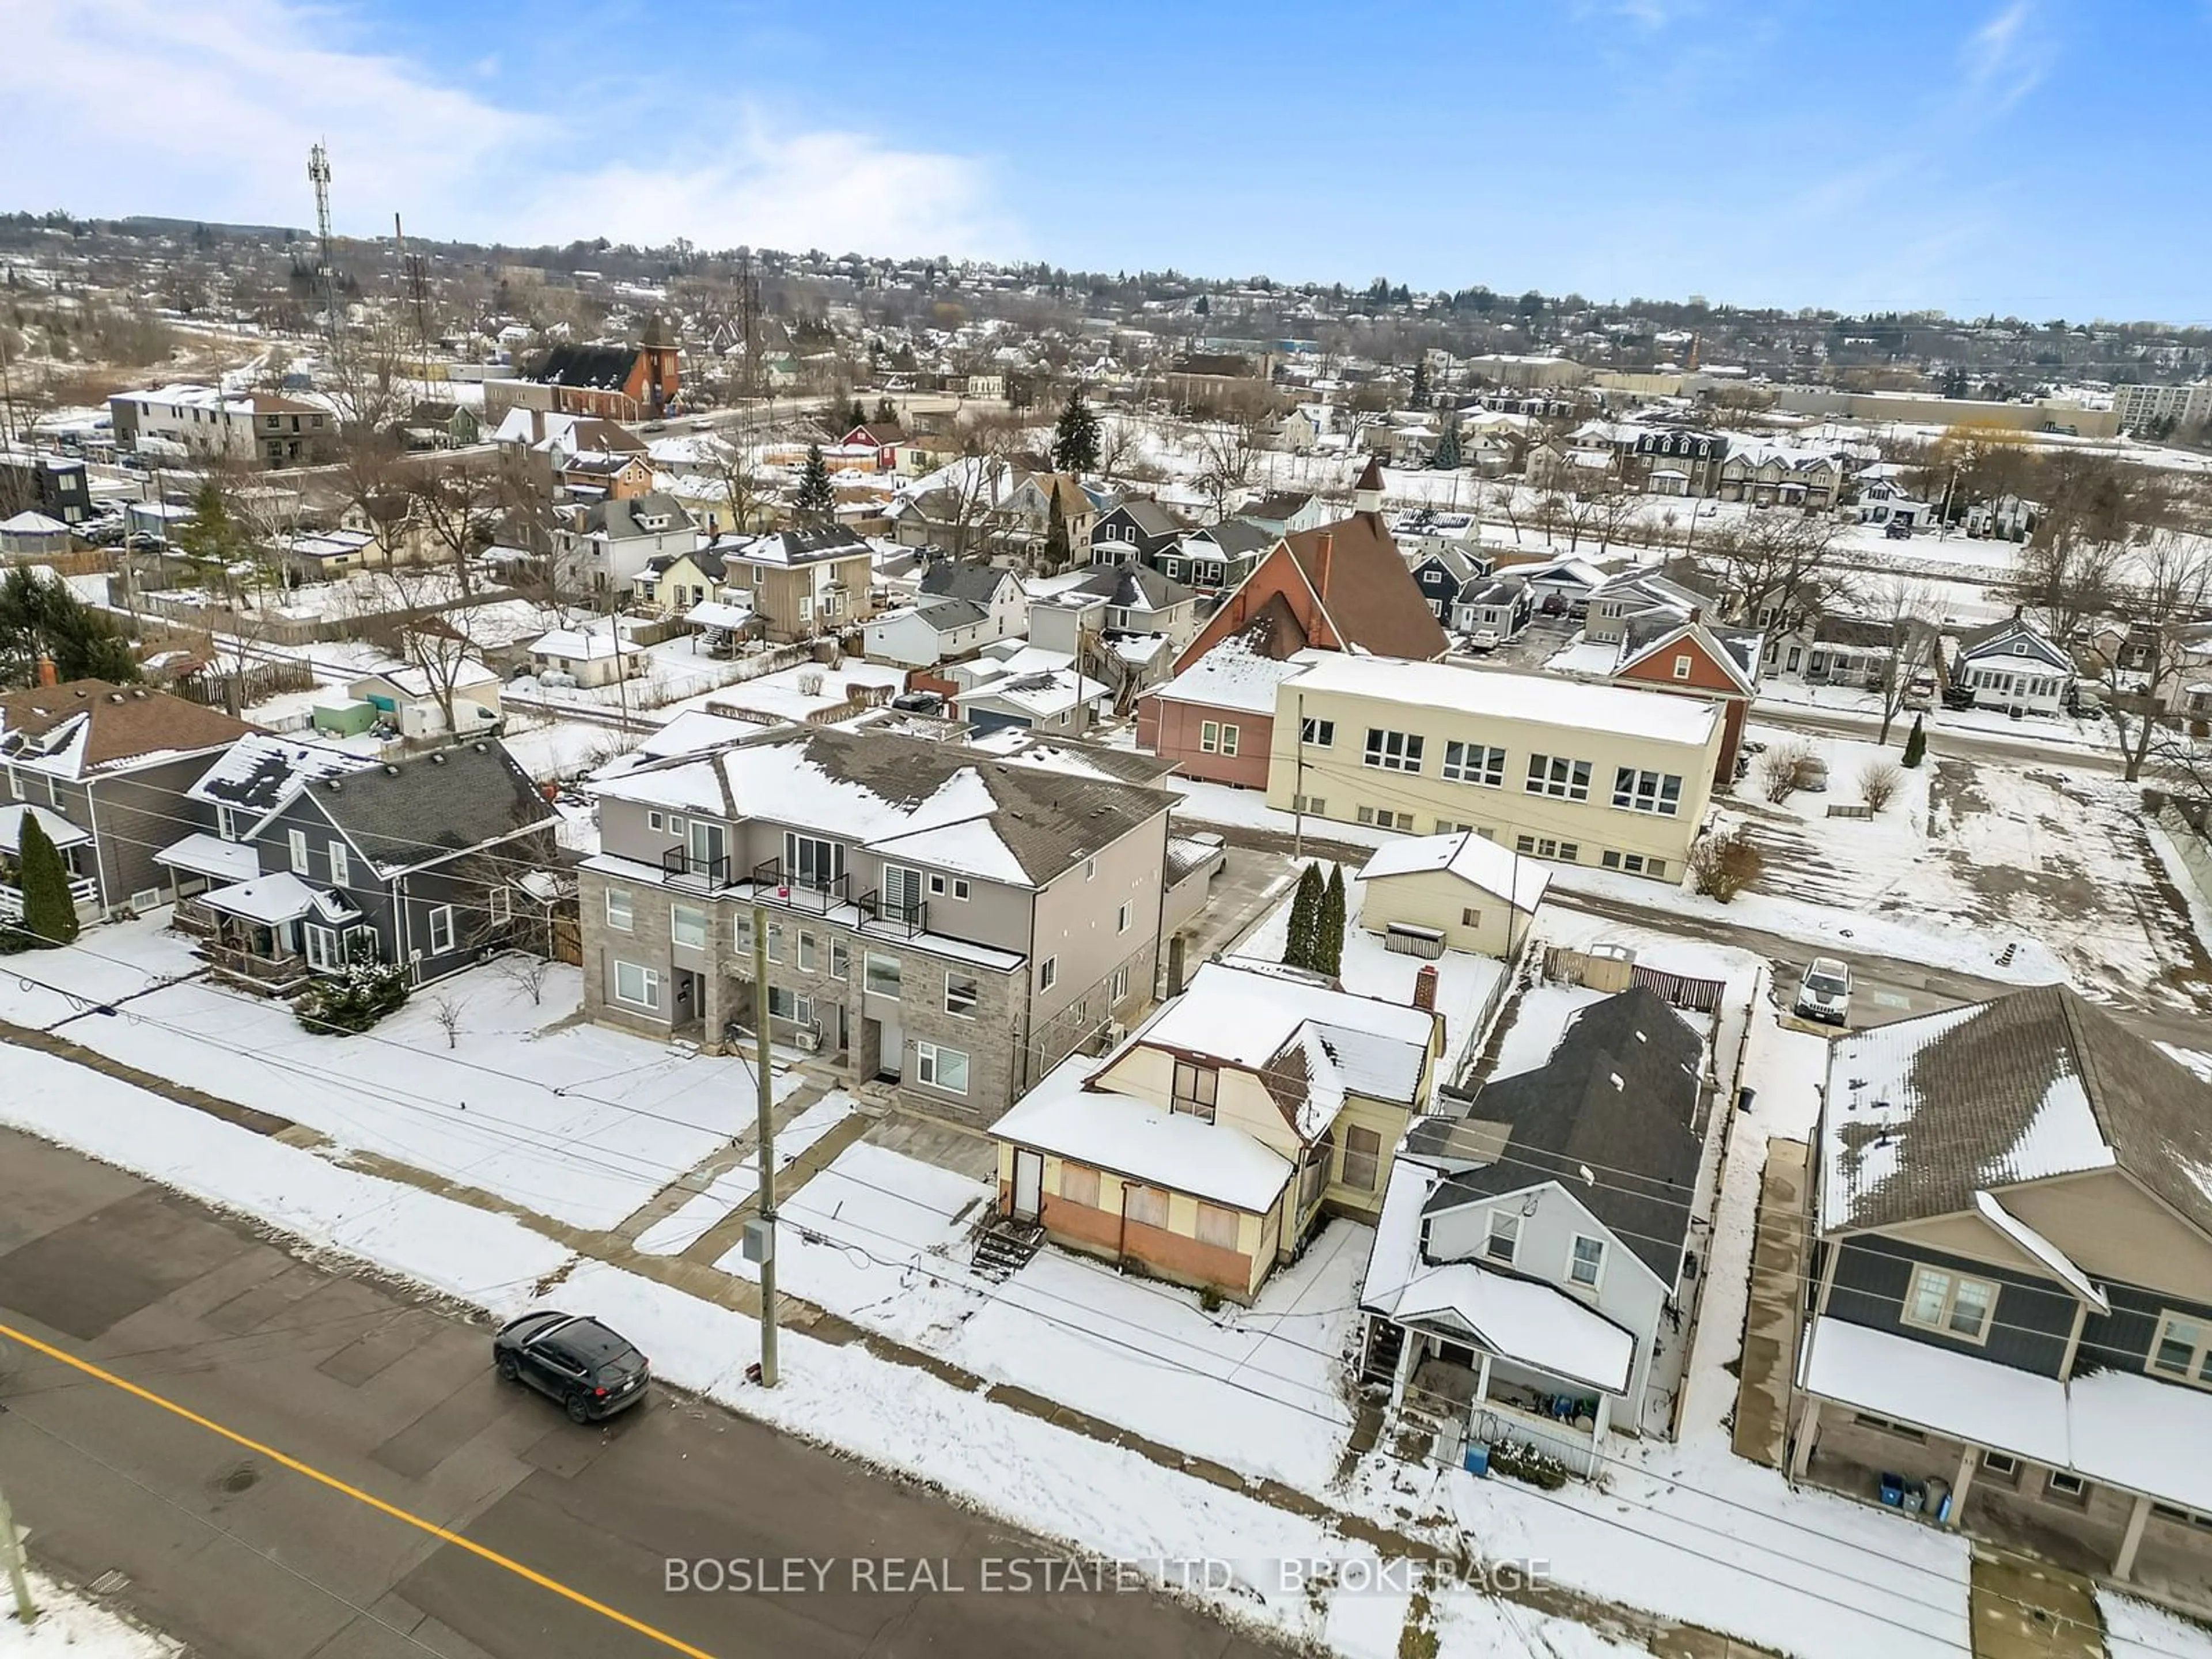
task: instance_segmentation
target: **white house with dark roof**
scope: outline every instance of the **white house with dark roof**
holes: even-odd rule
[[[2012,617],[1960,636],[1946,672],[1949,684],[1971,694],[1973,707],[2047,714],[2061,713],[2075,677],[2075,666],[2064,651],[2016,611]]]
[[[1390,1386],[1394,1404],[1454,1445],[1530,1444],[1585,1476],[1597,1472],[1614,1434],[1668,1433],[1685,1356],[1679,1317],[1692,1276],[1692,1219],[1702,1212],[1711,1100],[1705,1039],[1656,994],[1639,985],[1579,1009],[1542,1065],[1484,1083],[1471,1097],[1444,1092],[1437,1112],[1413,1125],[1397,1157],[1360,1297],[1367,1322],[1359,1367],[1363,1379]]]
[[[2212,1086],[2067,987],[2051,985],[1851,1033],[1833,1042],[1813,1159],[1811,1309],[1797,1337],[1789,1462],[1791,1474],[2004,1543],[2025,1544],[2075,1567],[2212,1612]]]

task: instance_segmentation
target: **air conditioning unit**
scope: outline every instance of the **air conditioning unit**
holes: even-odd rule
[[[1126,1040],[1127,1034],[1127,1028],[1124,1023],[1118,1021],[1108,1021],[1104,1027],[1104,1037],[1109,1048],[1117,1046]]]
[[[803,1052],[816,1053],[820,1050],[822,1043],[822,1035],[818,1029],[805,1027],[795,1031],[793,1039],[795,1047]]]

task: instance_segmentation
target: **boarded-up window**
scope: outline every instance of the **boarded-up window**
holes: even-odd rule
[[[1068,1202],[1095,1209],[1098,1207],[1101,1185],[1099,1173],[1096,1170],[1068,1163],[1062,1163],[1058,1186],[1060,1196]]]
[[[1353,1125],[1346,1128],[1340,1184],[1364,1191],[1374,1191],[1377,1178],[1381,1139],[1378,1130]]]
[[[1125,1217],[1128,1222],[1164,1230],[1167,1228],[1169,1218],[1169,1195],[1163,1190],[1132,1184],[1124,1187]]]
[[[1236,1250],[1239,1241],[1240,1218],[1237,1212],[1200,1201],[1197,1210],[1196,1237],[1200,1243],[1227,1250]]]

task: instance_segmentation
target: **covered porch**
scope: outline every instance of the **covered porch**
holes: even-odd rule
[[[25,804],[0,805],[0,921],[20,921],[24,913],[19,868],[20,840],[26,818],[34,818],[58,850],[68,876],[69,890],[80,921],[97,920],[100,904],[92,835],[53,810]]]
[[[172,924],[176,929],[206,939],[215,932],[216,915],[197,900],[211,889],[251,882],[258,873],[258,856],[252,847],[204,832],[196,832],[154,854],[154,862],[167,871],[174,909]]]
[[[289,872],[277,872],[210,890],[194,902],[189,920],[180,904],[178,924],[195,932],[204,926],[204,950],[216,976],[263,995],[289,995],[301,989],[315,972],[334,972],[348,960],[357,935],[365,933],[360,911],[336,890],[318,890]]]

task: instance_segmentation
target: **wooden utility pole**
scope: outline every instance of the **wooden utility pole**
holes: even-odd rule
[[[27,1626],[33,1623],[40,1614],[30,1594],[22,1547],[3,1493],[0,1493],[0,1559],[4,1559],[13,1593],[15,1620]]]
[[[760,1304],[760,1371],[762,1386],[772,1388],[777,1385],[777,1297],[775,1253],[776,1220],[768,947],[768,911],[757,902],[752,908],[755,997],[755,1072],[757,1099],[758,1192],[759,1224],[763,1232],[758,1255]]]

